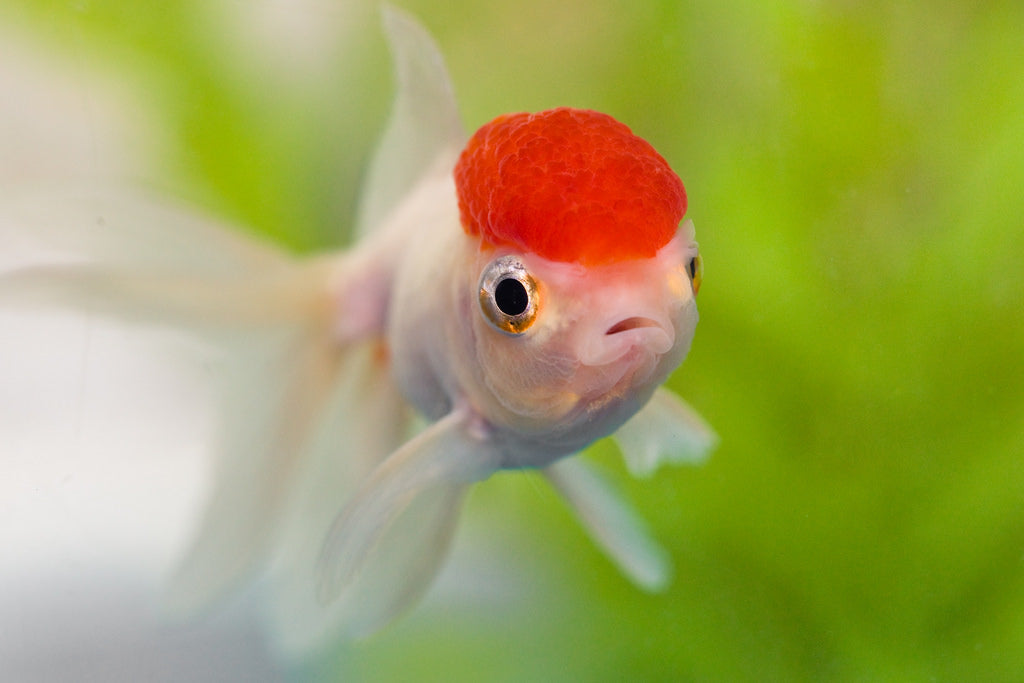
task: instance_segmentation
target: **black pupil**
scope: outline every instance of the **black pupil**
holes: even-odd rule
[[[497,284],[494,294],[495,303],[500,311],[506,315],[511,316],[519,315],[527,309],[529,302],[528,292],[523,284],[514,278],[507,278],[502,280]]]
[[[696,271],[696,258],[691,258],[691,259],[688,265],[688,270],[691,280],[694,279]]]

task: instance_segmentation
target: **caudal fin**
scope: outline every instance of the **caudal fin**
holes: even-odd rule
[[[192,335],[211,351],[213,372],[222,395],[213,486],[199,532],[171,584],[168,602],[175,612],[194,612],[231,588],[266,559],[285,504],[298,456],[336,383],[343,351],[329,336],[330,297],[328,284],[333,261],[295,258],[242,233],[161,200],[122,189],[94,194],[81,190],[39,189],[0,196],[0,241],[23,257],[21,264],[0,273],[0,306],[25,310],[55,308],[89,312],[116,321],[169,328]]]

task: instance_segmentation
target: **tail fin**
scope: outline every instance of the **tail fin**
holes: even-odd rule
[[[340,372],[339,349],[327,344],[323,336],[300,328],[285,328],[256,334],[230,345],[229,375],[224,385],[222,426],[217,463],[206,509],[193,542],[170,581],[166,603],[171,612],[185,616],[205,607],[261,567],[277,539],[281,516],[289,505],[292,482],[302,463],[302,454],[310,430],[322,412]]]
[[[168,324],[200,329],[274,325],[323,316],[327,309],[326,277],[329,266],[325,261],[301,261],[195,212],[126,188],[80,188],[74,191],[61,187],[36,186],[31,188],[9,188],[0,198],[0,245],[6,256],[20,259],[13,270],[0,273],[0,305],[17,307],[60,306],[90,311],[132,322]]]
[[[205,217],[194,209],[124,184],[58,184],[34,183],[27,185],[5,185],[0,191],[0,246],[5,254],[26,257],[69,258],[112,266],[185,272],[197,275],[237,275],[286,266],[292,260],[279,249],[222,222]]]
[[[175,612],[192,612],[227,590],[265,558],[285,502],[297,458],[338,377],[342,352],[327,333],[330,309],[328,281],[333,262],[318,259],[300,260],[261,244],[257,240],[168,204],[120,189],[113,193],[68,192],[51,188],[9,196],[0,203],[0,242],[43,259],[43,263],[0,273],[0,306],[65,307],[93,312],[118,321],[165,326],[190,333],[220,354],[224,411],[213,490],[199,533],[173,581],[168,600]]]

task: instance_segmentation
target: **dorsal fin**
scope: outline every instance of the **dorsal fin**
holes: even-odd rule
[[[452,86],[440,51],[428,32],[411,16],[385,3],[382,7],[382,21],[395,64],[397,92],[387,127],[371,162],[360,199],[356,224],[356,236],[361,237],[374,230],[398,202],[443,154],[451,153],[452,163],[467,138],[457,108]]]

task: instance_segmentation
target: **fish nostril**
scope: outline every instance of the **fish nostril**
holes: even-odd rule
[[[653,327],[657,328],[661,326],[655,321],[649,318],[641,317],[632,317],[619,321],[607,330],[606,335],[612,335],[617,333],[639,328],[644,327]]]

